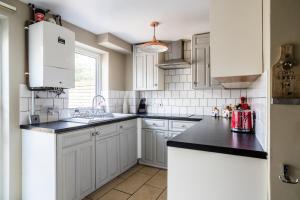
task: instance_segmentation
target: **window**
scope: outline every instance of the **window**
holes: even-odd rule
[[[96,53],[83,49],[76,49],[75,56],[75,88],[69,90],[69,108],[87,107],[91,107],[93,97],[100,92],[100,55]]]

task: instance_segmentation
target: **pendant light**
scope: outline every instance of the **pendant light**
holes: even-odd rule
[[[161,42],[156,39],[156,28],[159,24],[160,23],[156,21],[152,21],[154,22],[151,22],[150,26],[153,27],[154,31],[154,33],[152,41],[144,43],[142,46],[142,50],[146,52],[154,53],[158,53],[167,51],[168,49],[167,45]]]

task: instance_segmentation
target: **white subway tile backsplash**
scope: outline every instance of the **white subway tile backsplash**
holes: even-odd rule
[[[180,92],[178,91],[172,91],[172,98],[179,98],[180,96]]]
[[[170,91],[165,91],[165,98],[172,98],[172,92]]]
[[[184,88],[184,83],[176,83],[176,90],[183,90]]]
[[[222,95],[221,93],[222,97],[223,98],[230,98],[231,96],[230,89],[222,89],[221,91]]]
[[[212,95],[212,90],[210,89],[205,89],[204,92],[204,98],[212,98],[213,94]]]
[[[195,93],[195,97],[199,99],[204,97],[204,93],[202,89],[198,90],[196,90]]]
[[[194,107],[200,106],[199,99],[190,99],[190,105],[192,106],[196,106]]]
[[[226,99],[217,99],[217,106],[224,108],[226,104]]]
[[[184,83],[184,90],[191,90],[192,88],[191,82],[187,82],[189,83]]]
[[[208,99],[208,106],[212,106],[212,107],[217,105],[216,100],[217,99]]]
[[[231,89],[231,98],[240,98],[241,96],[241,90],[237,89]]]
[[[191,104],[191,103],[190,99],[186,98],[187,99],[182,99],[182,106],[190,106]]]
[[[188,98],[195,98],[195,91],[188,91]]]
[[[221,94],[222,90],[220,89],[213,89],[213,96],[211,97],[216,98],[222,98],[222,92]]]
[[[207,99],[199,99],[199,102],[200,106],[207,106],[208,104]]]

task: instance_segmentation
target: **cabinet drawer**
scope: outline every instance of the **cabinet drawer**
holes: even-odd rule
[[[171,120],[170,120],[169,123],[169,130],[172,131],[183,131],[191,127],[196,124],[196,122],[188,121]]]
[[[134,120],[130,120],[119,122],[118,125],[119,130],[122,129],[128,129],[134,127],[138,126],[137,125],[137,122],[135,118]]]
[[[92,132],[94,132],[90,129],[84,129],[76,131],[75,131],[68,133],[64,133],[58,136],[61,138],[62,143],[62,147],[64,148],[73,146],[81,144],[87,142],[93,141],[94,137],[92,136]]]
[[[97,134],[96,139],[99,139],[104,137],[111,136],[117,133],[118,129],[117,128],[117,124],[108,124],[110,125],[105,125],[96,127],[96,131],[98,132],[98,136]]]
[[[168,130],[168,120],[154,119],[143,119],[143,125],[142,123],[143,128],[155,129],[164,130]]]

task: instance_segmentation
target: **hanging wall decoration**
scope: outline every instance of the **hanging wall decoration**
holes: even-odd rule
[[[273,84],[272,89],[272,97],[275,98],[300,98],[300,92],[299,88],[300,82],[300,69],[298,66],[297,68],[297,63],[294,57],[294,46],[290,44],[286,44],[281,46],[281,55],[279,60],[273,67],[273,75],[272,80]]]

